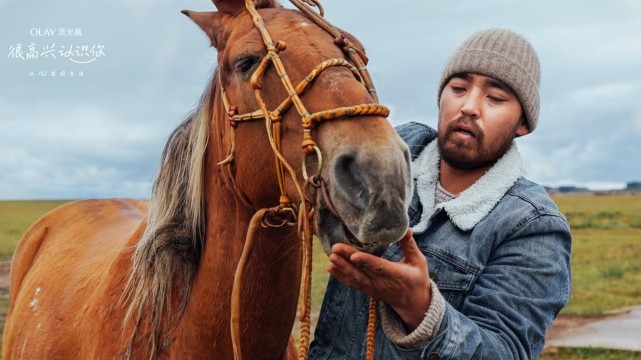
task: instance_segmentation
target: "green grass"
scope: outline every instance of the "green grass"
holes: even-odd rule
[[[562,212],[567,216],[571,226],[573,237],[573,254],[572,258],[573,288],[570,302],[563,312],[565,314],[601,314],[609,310],[641,304],[641,289],[638,285],[641,281],[641,237],[641,200],[641,196],[559,196],[554,198]]]
[[[319,310],[325,291],[326,284],[329,278],[329,274],[326,270],[329,264],[329,260],[322,248],[318,239],[314,236],[313,252],[312,275],[312,305],[314,310]]]
[[[32,224],[40,217],[44,214],[57,206],[67,202],[60,200],[54,200],[50,201],[0,201],[0,260],[6,260],[10,259],[16,246],[22,235],[28,228]]]
[[[587,359],[610,360],[626,360],[641,359],[641,353],[597,348],[558,348],[546,350],[539,358],[541,360],[574,360]]]
[[[601,314],[609,310],[641,304],[641,289],[638,285],[641,280],[641,244],[641,196],[559,196],[554,198],[561,210],[569,220],[573,236],[572,270],[573,274],[573,288],[569,305],[561,312],[565,314]],[[595,348],[561,348],[545,350],[540,359],[545,360],[572,360],[585,359],[616,360],[641,359],[641,353]]]

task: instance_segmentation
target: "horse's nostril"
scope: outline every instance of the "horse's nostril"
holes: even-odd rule
[[[336,190],[340,191],[349,202],[358,207],[363,208],[368,205],[370,194],[367,186],[363,178],[362,172],[363,170],[356,160],[356,157],[352,154],[344,154],[337,157],[334,163],[332,174],[335,182]]]
[[[354,165],[355,160],[355,156],[348,154],[343,154],[338,157],[335,162],[334,169],[336,175],[345,174],[351,172]]]

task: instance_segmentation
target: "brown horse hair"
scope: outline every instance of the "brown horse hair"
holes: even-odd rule
[[[217,92],[214,80],[210,82],[195,110],[173,131],[165,145],[161,158],[159,171],[154,182],[149,203],[149,212],[145,231],[135,248],[132,258],[132,269],[120,302],[127,305],[127,311],[123,321],[123,329],[132,321],[134,326],[125,352],[129,354],[134,344],[139,341],[136,336],[144,319],[148,326],[148,338],[151,358],[161,353],[170,342],[171,333],[179,323],[188,302],[192,283],[204,250],[205,234],[204,193],[204,160],[208,142],[209,122],[213,115],[213,107]]]

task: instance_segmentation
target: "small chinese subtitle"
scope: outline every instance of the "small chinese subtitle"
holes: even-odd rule
[[[41,70],[36,72],[31,70],[29,73],[29,77],[54,77],[52,78],[58,77],[62,78],[67,77],[84,77],[84,70],[75,71],[61,70],[63,71],[47,70]]]
[[[25,43],[19,42],[9,45],[7,58],[18,61],[41,62],[45,60],[50,61],[57,61],[65,59],[81,66],[87,64],[92,63],[106,56],[105,51],[105,45],[98,43],[90,44],[79,41],[83,35],[83,28],[32,28],[28,30],[30,36],[40,38]],[[33,70],[28,72],[28,77],[84,77],[85,73],[83,70],[42,70],[42,68],[36,71]],[[38,39],[47,39],[41,43]]]

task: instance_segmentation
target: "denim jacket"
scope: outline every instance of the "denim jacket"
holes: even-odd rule
[[[390,325],[377,322],[375,359],[536,359],[543,349],[545,333],[558,313],[569,299],[571,284],[570,262],[571,236],[568,223],[542,187],[521,177],[521,160],[515,145],[477,182],[454,199],[434,206],[434,188],[438,179],[438,151],[434,140],[436,131],[417,122],[398,126],[397,131],[409,146],[412,156],[412,170],[415,188],[408,213],[418,246],[427,259],[430,277],[445,302],[438,328],[418,347],[403,347],[391,341],[384,330]],[[368,297],[344,286],[330,277],[308,359],[364,359],[368,313]],[[400,247],[394,243],[383,257],[393,261],[402,259]]]

